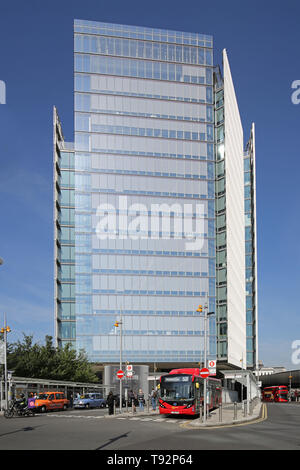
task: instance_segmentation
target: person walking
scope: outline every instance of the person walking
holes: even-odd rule
[[[135,412],[136,412],[136,397],[133,391],[134,390],[130,390],[128,395],[129,403],[130,403],[132,407],[132,411]]]
[[[156,411],[157,399],[157,393],[153,386],[152,389],[150,396],[152,405],[152,410],[155,411]]]
[[[114,392],[110,391],[107,398],[107,406],[108,404],[109,415],[112,415],[114,410],[114,398],[113,393]]]
[[[137,397],[139,404],[139,409],[140,411],[144,411],[144,394],[142,390],[143,389],[139,389],[139,391]]]

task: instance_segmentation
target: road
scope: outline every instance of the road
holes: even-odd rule
[[[187,429],[182,426],[188,420],[161,417],[157,415],[152,417],[138,416],[125,418],[120,416],[105,419],[108,410],[74,410],[63,412],[51,412],[31,418],[18,418],[6,419],[0,416],[0,450],[130,450],[167,450],[256,449],[300,449],[300,435],[299,431],[300,415],[300,404],[291,403],[287,404],[274,403],[267,406],[268,418],[263,422],[217,429]]]

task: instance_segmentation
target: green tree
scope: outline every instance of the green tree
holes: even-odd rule
[[[92,383],[98,382],[98,378],[93,372],[84,351],[76,352],[68,343],[62,348],[55,348],[53,345],[53,338],[50,336],[45,336],[45,345],[33,344],[33,336],[23,335],[23,341],[19,341],[8,345],[7,361],[9,370],[13,370],[15,376],[20,377],[36,378],[69,381],[87,382]]]

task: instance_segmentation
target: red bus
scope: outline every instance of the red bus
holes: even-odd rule
[[[171,414],[194,415],[199,415],[200,411],[200,403],[203,407],[204,399],[204,380],[200,376],[200,369],[196,368],[189,368],[185,369],[174,369],[168,374],[160,378],[159,391],[159,408],[160,414]],[[208,409],[210,410],[218,407],[222,400],[222,393],[221,380],[209,377],[207,379],[207,399]]]
[[[267,402],[288,402],[288,387],[284,385],[276,385],[278,386],[273,386],[265,387],[262,394],[263,396],[263,400]]]

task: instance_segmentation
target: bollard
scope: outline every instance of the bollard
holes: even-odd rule
[[[219,422],[222,422],[222,403],[220,403],[219,406]]]
[[[128,414],[128,399],[126,399],[126,411]]]
[[[246,403],[244,400],[243,405],[243,416],[246,417],[247,409]]]
[[[149,401],[150,401],[148,397],[147,402],[147,412],[149,415]]]
[[[133,415],[134,411],[134,401],[132,398],[131,402],[131,406],[132,410],[131,410]]]
[[[237,420],[237,402],[234,402],[234,420]]]
[[[202,403],[200,403],[200,411],[199,418],[200,416],[200,421],[203,422],[203,410]]]
[[[116,414],[116,402],[114,399],[114,407],[113,412],[115,416]]]

